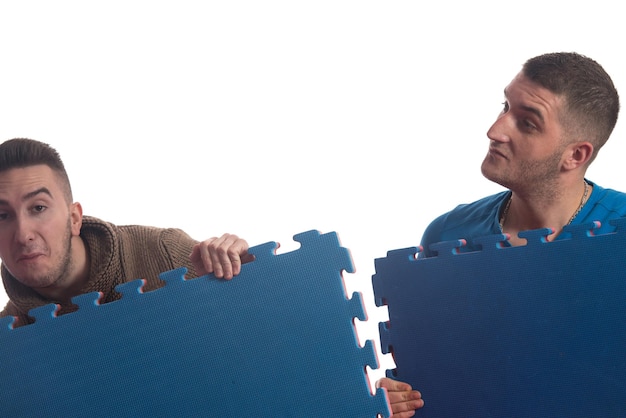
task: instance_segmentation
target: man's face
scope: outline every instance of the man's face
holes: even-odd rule
[[[36,165],[28,167],[11,169],[0,173],[0,257],[4,265],[14,277],[22,283],[36,290],[52,286],[67,275],[71,262],[71,237],[78,234],[80,230],[80,221],[77,228],[72,221],[72,214],[75,210],[72,202],[67,202],[57,174],[46,165]]]
[[[559,113],[564,107],[563,98],[532,82],[520,72],[505,89],[505,101],[503,110],[487,133],[490,140],[489,150],[481,166],[482,173],[486,178],[513,190],[530,190],[536,186],[549,184],[555,180],[560,172],[564,150],[564,132],[559,121]]]

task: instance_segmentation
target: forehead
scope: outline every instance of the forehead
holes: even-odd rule
[[[0,172],[0,200],[6,201],[11,199],[22,198],[29,193],[44,188],[51,193],[53,197],[62,196],[62,191],[58,177],[51,168],[46,165],[37,165],[21,168],[14,168]]]
[[[558,95],[527,78],[521,71],[516,76],[504,90],[505,95],[511,107],[517,107],[523,110],[527,110],[535,114],[542,119],[547,119],[551,117],[557,117],[559,113],[563,108],[564,104],[563,96]]]

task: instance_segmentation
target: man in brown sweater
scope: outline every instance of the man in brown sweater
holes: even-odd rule
[[[49,145],[34,140],[19,138],[0,143],[0,257],[2,261],[1,276],[9,301],[0,316],[16,316],[15,327],[34,322],[27,312],[33,308],[52,303],[60,305],[59,315],[77,310],[70,300],[77,295],[96,291],[102,293],[101,304],[120,298],[114,287],[121,283],[141,278],[145,280],[144,290],[148,291],[159,287],[163,284],[158,277],[159,273],[183,266],[187,268],[189,278],[214,273],[217,278],[231,279],[240,272],[242,264],[253,260],[246,241],[230,233],[198,242],[181,230],[132,225],[118,226],[83,214],[81,204],[73,201],[70,182],[59,154]],[[415,408],[413,398],[405,394],[407,384],[390,380],[386,386],[393,411],[404,411]]]
[[[146,280],[145,291],[157,288],[163,284],[158,278],[159,273],[183,266],[188,269],[188,278],[213,273],[219,278],[230,279],[240,272],[241,264],[251,260],[246,241],[232,234],[197,242],[180,229],[166,229],[144,226],[117,226],[92,217],[83,216],[80,203],[74,202],[68,177],[59,154],[50,146],[35,140],[19,138],[0,143],[0,251],[2,279],[9,301],[0,316],[16,316],[15,327],[33,322],[27,313],[32,308],[51,303],[60,304],[59,315],[77,310],[70,299],[79,294],[97,291],[102,293],[102,304],[120,298],[113,288],[120,283],[141,278]]]

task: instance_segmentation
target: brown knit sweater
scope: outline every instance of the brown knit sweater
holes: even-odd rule
[[[114,289],[118,284],[141,278],[147,280],[144,290],[148,291],[160,287],[164,284],[157,276],[162,272],[185,266],[188,270],[187,277],[191,278],[197,276],[189,258],[192,248],[197,242],[180,229],[164,229],[153,227],[132,225],[117,226],[93,217],[84,216],[80,235],[85,242],[90,261],[90,278],[80,293],[103,292],[101,303],[108,303],[121,297]],[[30,288],[20,283],[2,266],[1,272],[3,282],[9,301],[0,316],[17,316],[16,326],[32,323],[33,319],[26,314],[30,309],[47,304],[59,302],[44,298]],[[60,315],[75,311],[77,306],[61,306]]]

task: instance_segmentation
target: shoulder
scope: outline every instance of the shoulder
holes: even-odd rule
[[[592,193],[593,197],[593,201],[594,205],[604,207],[610,210],[621,211],[626,207],[626,193],[608,188],[604,188],[598,185],[594,184],[594,192]]]
[[[626,216],[626,193],[611,189],[605,188],[591,182],[588,182],[594,186],[592,194],[587,203],[577,218],[575,223],[580,223],[598,221],[602,224],[603,229],[611,227],[608,221]]]
[[[197,242],[181,229],[175,228],[166,228],[142,225],[118,225],[92,217],[84,217],[80,236],[88,243],[92,257],[99,260],[104,264],[120,264],[123,271],[124,277],[133,277],[155,278],[162,272],[183,266],[187,268],[191,275],[196,275],[189,257],[194,246]]]
[[[510,192],[506,191],[491,195],[483,198],[474,202],[465,204],[460,204],[452,210],[439,216],[429,225],[429,229],[435,228],[443,230],[454,229],[461,225],[465,225],[483,221],[488,218],[490,222],[495,215],[496,218],[502,204],[506,199]]]
[[[176,228],[166,228],[142,225],[119,225],[91,216],[83,216],[83,225],[81,231],[81,235],[86,234],[94,234],[100,236],[108,236],[117,240],[136,240],[149,242],[162,241],[183,241],[196,242],[187,233],[180,229]]]
[[[81,236],[88,245],[92,254],[97,253],[98,258],[109,258],[119,254],[126,262],[128,258],[152,257],[160,255],[179,264],[187,259],[197,241],[192,238],[183,230],[176,228],[165,228],[141,225],[117,225],[97,218],[84,216],[81,231]]]
[[[498,232],[498,216],[502,205],[506,200],[510,192],[504,191],[499,193],[485,197],[471,203],[461,204],[456,207],[452,210],[439,216],[429,224],[424,233],[421,244],[424,250],[426,256],[431,255],[428,247],[432,244],[437,242],[460,239],[466,239],[471,248],[471,239],[478,237],[493,234]]]

